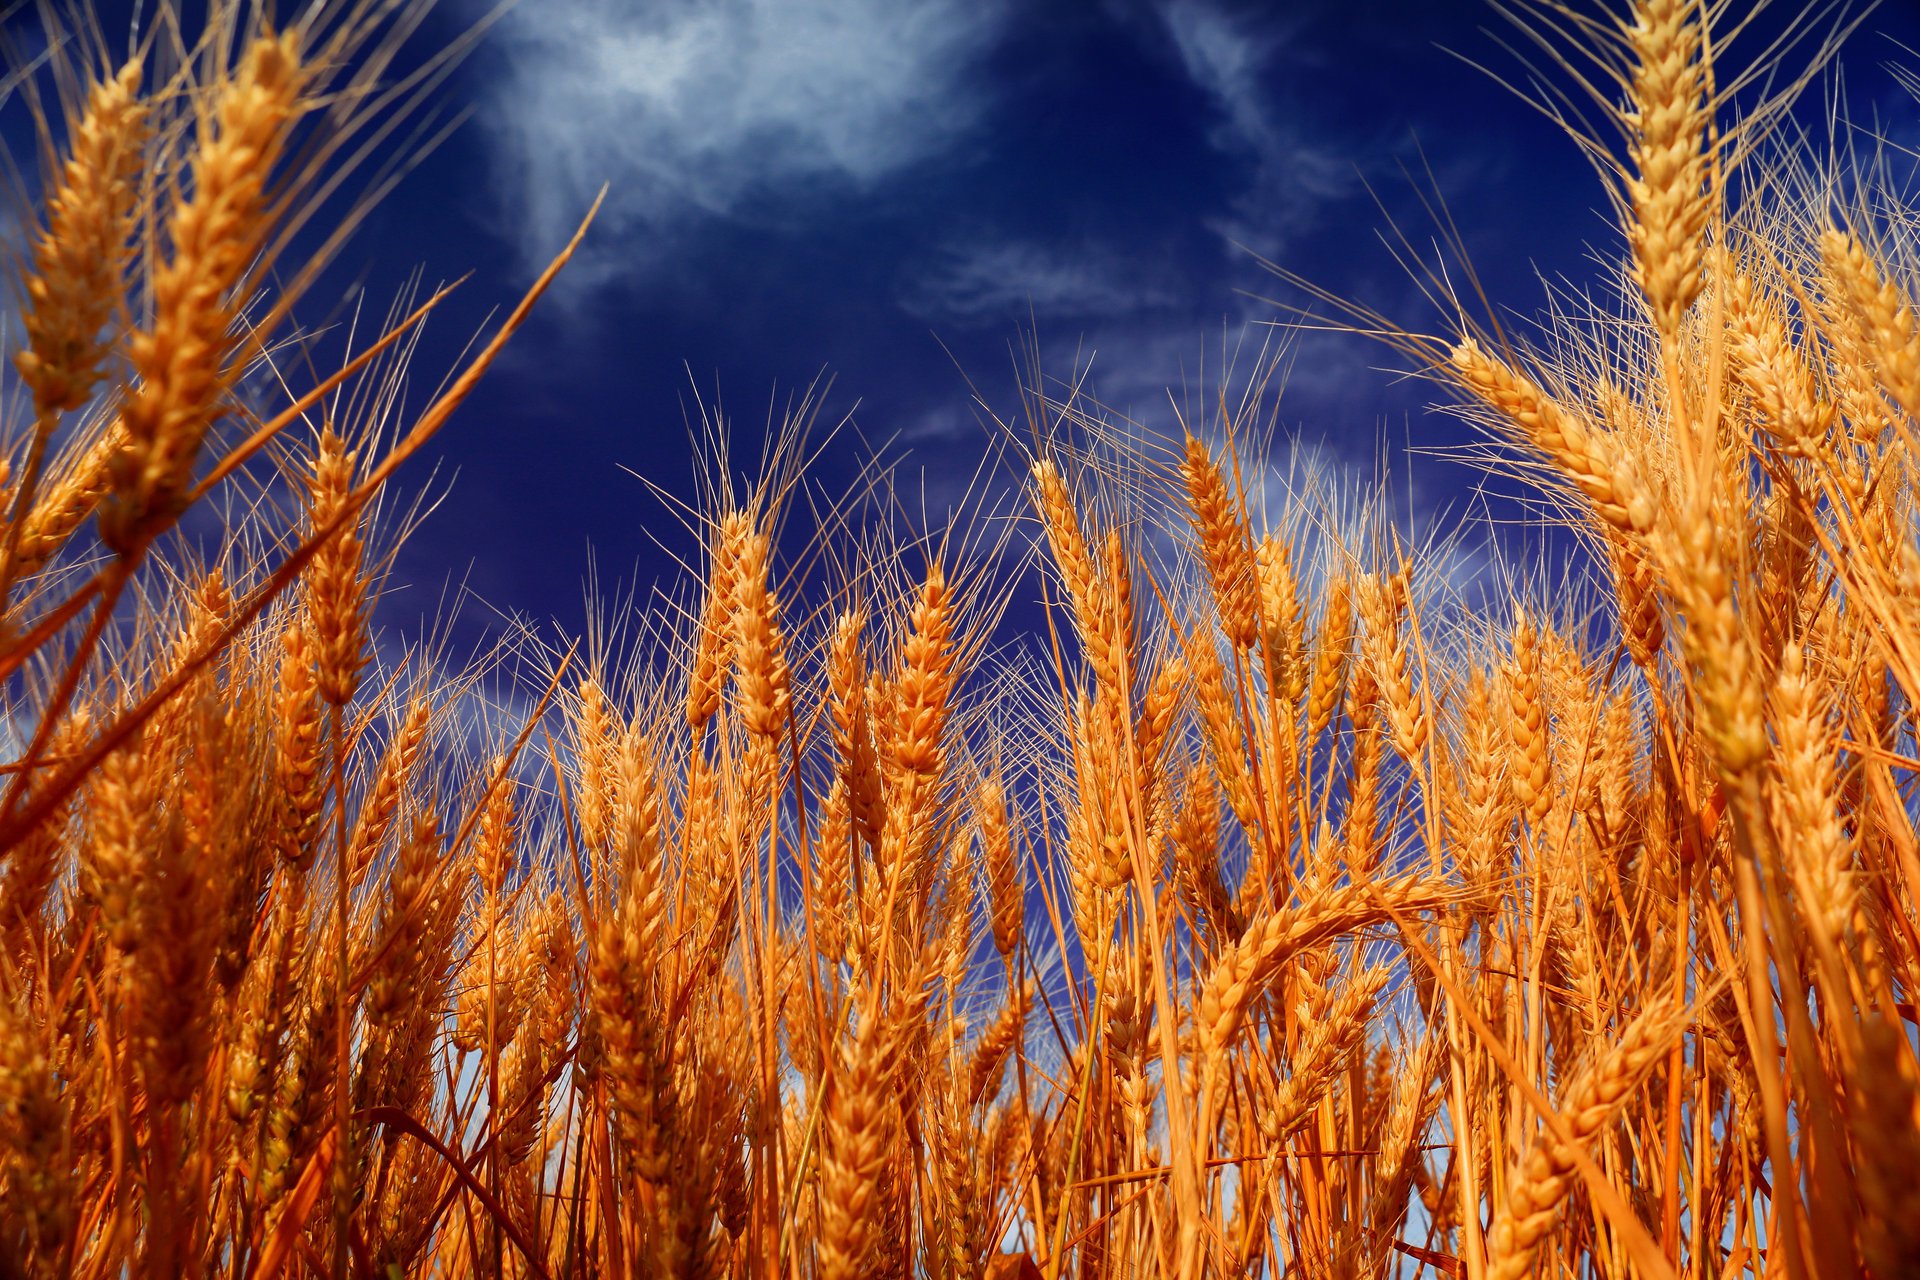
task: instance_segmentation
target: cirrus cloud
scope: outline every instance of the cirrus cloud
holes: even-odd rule
[[[1004,12],[995,0],[599,0],[526,0],[503,19],[495,47],[501,59],[479,110],[494,149],[502,200],[530,259],[551,251],[604,181],[611,187],[600,240],[617,245],[626,268],[635,253],[665,253],[672,235],[705,218],[779,224],[814,190],[859,193],[946,148],[970,129],[987,102],[976,68],[1001,28]]]

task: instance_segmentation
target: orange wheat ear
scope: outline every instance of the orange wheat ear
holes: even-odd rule
[[[28,345],[14,357],[17,370],[34,394],[36,415],[42,417],[84,407],[98,382],[111,344],[100,336],[124,302],[125,276],[130,256],[146,137],[147,104],[139,97],[141,67],[131,61],[114,78],[97,83],[75,131],[70,153],[47,205],[46,226],[36,240],[26,282],[28,305],[23,320]]]
[[[1238,651],[1249,651],[1261,632],[1254,558],[1248,533],[1226,478],[1205,445],[1191,434],[1186,437],[1182,471],[1186,482],[1193,524],[1224,632]]]
[[[365,648],[368,603],[364,595],[362,547],[356,517],[347,519],[316,552],[306,574],[309,618],[316,650],[317,684],[322,699],[337,708],[352,701],[366,657]],[[340,520],[353,489],[356,457],[330,427],[322,433],[309,483],[312,528],[322,531]]]
[[[1701,293],[1705,234],[1715,208],[1710,141],[1710,72],[1702,14],[1706,7],[1697,0],[1639,0],[1625,37],[1635,64],[1624,119],[1630,130],[1630,158],[1636,173],[1627,183],[1633,218],[1628,230],[1635,257],[1635,273],[1664,336],[1678,335],[1681,318]]]
[[[699,620],[688,684],[686,715],[691,728],[702,729],[719,709],[734,645],[733,617],[738,563],[751,530],[745,513],[732,511],[712,530],[711,566],[706,599]]]
[[[953,600],[943,571],[937,563],[929,566],[926,579],[911,614],[911,630],[903,646],[898,690],[903,728],[896,741],[897,763],[906,771],[925,776],[938,776],[943,762],[942,740],[956,677],[952,648]]]
[[[733,649],[737,689],[748,730],[763,740],[776,743],[785,733],[791,713],[791,676],[782,626],[779,595],[771,585],[771,536],[763,532],[744,538],[734,569],[733,596]]]
[[[70,153],[47,204],[46,226],[36,241],[26,277],[25,348],[15,355],[15,367],[34,396],[35,422],[28,457],[13,498],[0,566],[0,604],[8,598],[16,575],[38,571],[85,519],[102,490],[106,453],[97,447],[86,455],[46,501],[38,494],[48,443],[61,413],[85,406],[99,381],[114,339],[101,334],[123,309],[147,133],[147,106],[138,95],[142,69],[131,61],[112,79],[97,84],[75,129]]]
[[[242,341],[238,321],[246,306],[249,280],[273,220],[267,182],[303,109],[307,71],[301,60],[296,32],[256,38],[202,120],[191,165],[190,194],[176,204],[167,222],[169,256],[152,267],[153,316],[148,326],[131,334],[127,351],[135,377],[120,414],[127,440],[112,462],[113,491],[101,510],[101,540],[123,556],[136,556],[183,508],[198,450],[240,371],[235,357]]]

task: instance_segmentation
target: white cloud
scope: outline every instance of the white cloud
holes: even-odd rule
[[[1161,16],[1186,74],[1216,101],[1236,139],[1256,144],[1274,139],[1275,129],[1260,83],[1262,74],[1281,43],[1280,33],[1259,29],[1204,0],[1170,0],[1161,8]]]
[[[665,238],[698,217],[778,219],[798,193],[823,186],[856,193],[945,147],[969,128],[983,106],[971,73],[1003,22],[999,0],[524,0],[503,20],[497,40],[505,71],[489,86],[481,115],[495,146],[501,192],[530,258],[543,259],[572,226],[603,181],[612,184],[600,242],[617,242],[624,256],[649,231],[641,252],[666,253]]]
[[[1097,317],[1110,319],[1180,303],[1182,295],[1167,282],[1143,274],[1140,264],[1095,246],[1055,247],[1028,241],[982,241],[949,244],[904,284],[900,304],[912,314],[934,320],[991,324],[1051,317]]]
[[[1310,138],[1271,91],[1277,67],[1288,56],[1290,31],[1276,24],[1271,10],[1251,10],[1253,17],[1230,12],[1209,0],[1165,0],[1157,11],[1186,75],[1211,98],[1221,117],[1209,141],[1221,153],[1243,157],[1250,165],[1246,185],[1229,215],[1212,220],[1210,227],[1224,237],[1272,257],[1291,229],[1326,201],[1352,193],[1355,183],[1353,164],[1337,150]]]

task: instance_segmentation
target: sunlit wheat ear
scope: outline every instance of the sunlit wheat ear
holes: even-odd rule
[[[1630,130],[1630,158],[1635,172],[1627,184],[1632,216],[1629,231],[1638,279],[1663,334],[1677,336],[1681,318],[1701,293],[1704,238],[1715,211],[1710,148],[1710,66],[1705,51],[1704,7],[1695,0],[1638,0],[1625,39],[1635,63],[1624,118]]]
[[[1361,594],[1361,612],[1365,625],[1363,649],[1370,671],[1379,687],[1396,751],[1409,763],[1415,763],[1426,742],[1428,731],[1427,715],[1414,688],[1409,643],[1405,632],[1409,621],[1407,576],[1404,570],[1387,578],[1369,577]]]
[[[1785,299],[1762,296],[1752,280],[1729,261],[1724,268],[1734,374],[1754,399],[1762,427],[1792,452],[1818,454],[1839,407],[1825,395],[1809,357],[1818,354],[1813,333],[1802,335],[1807,347],[1797,345],[1790,330]]]
[[[1445,1044],[1439,1035],[1429,1032],[1399,1065],[1390,1107],[1384,1122],[1379,1157],[1375,1166],[1371,1208],[1376,1230],[1386,1235],[1396,1230],[1409,1210],[1409,1199],[1422,1158],[1418,1143],[1441,1103],[1441,1091],[1437,1086],[1446,1058]],[[1376,1245],[1384,1253],[1385,1245]]]
[[[1018,945],[1024,926],[1025,907],[1023,878],[1014,841],[1012,816],[1009,812],[1003,785],[996,779],[983,784],[975,800],[986,869],[991,931],[996,950],[1004,957],[1011,956]]]
[[[570,804],[578,820],[581,841],[586,849],[597,854],[606,846],[612,812],[613,780],[612,719],[605,690],[597,673],[590,672],[581,679],[573,709],[572,728],[577,772]]]
[[[1910,417],[1920,416],[1920,339],[1911,305],[1896,286],[1884,278],[1880,268],[1855,237],[1831,227],[1820,236],[1819,251],[1830,286],[1854,312],[1864,332],[1874,372],[1886,394]]]
[[[882,821],[881,779],[867,697],[867,675],[862,643],[866,620],[863,610],[846,611],[837,619],[829,653],[828,688],[838,772],[854,833],[870,849],[878,849]]]
[[[1306,693],[1308,673],[1305,663],[1305,612],[1290,549],[1283,536],[1270,533],[1261,539],[1255,554],[1258,577],[1261,624],[1261,645],[1268,677],[1269,695],[1283,700],[1290,709],[1297,709]]]
[[[1244,727],[1215,638],[1209,629],[1190,638],[1187,665],[1194,677],[1193,696],[1210,757],[1231,810],[1244,828],[1251,832],[1258,820],[1255,791],[1246,754]],[[1251,893],[1257,887],[1249,882],[1242,885],[1242,893]]]
[[[1345,577],[1335,577],[1329,585],[1323,619],[1315,638],[1313,674],[1308,687],[1308,720],[1310,733],[1317,737],[1327,730],[1342,701],[1351,647],[1353,616],[1349,586]]]
[[[1288,1077],[1255,1104],[1256,1124],[1271,1144],[1283,1142],[1322,1104],[1347,1068],[1354,1053],[1365,1046],[1376,1002],[1389,976],[1384,966],[1373,966],[1349,980],[1310,1011],[1302,1034],[1290,1053]]]
[[[96,84],[77,126],[57,185],[46,199],[46,226],[36,239],[27,278],[26,347],[14,357],[17,370],[34,395],[36,414],[41,418],[84,407],[100,379],[115,336],[104,332],[123,306],[146,142],[146,103],[140,98],[141,67],[130,61],[114,78]]]
[[[905,771],[923,777],[938,777],[944,762],[944,736],[956,679],[953,627],[954,597],[938,562],[931,564],[910,615],[908,635],[902,647],[896,695],[899,701],[900,725],[895,750],[896,763]]]
[[[1241,510],[1219,466],[1203,442],[1190,435],[1186,437],[1182,474],[1186,485],[1193,527],[1223,631],[1237,650],[1249,650],[1259,635],[1258,587],[1252,549]]]
[[[318,690],[323,701],[337,708],[352,702],[366,658],[367,608],[362,547],[358,526],[359,514],[347,508],[354,485],[356,456],[330,428],[321,435],[308,484],[309,521],[316,534],[329,529],[306,574],[308,620],[315,651]]]
[[[305,76],[296,32],[255,39],[201,117],[186,193],[165,219],[167,257],[151,266],[152,319],[129,336],[128,357],[135,379],[120,410],[126,440],[112,461],[112,492],[101,510],[100,531],[106,546],[124,556],[134,554],[179,513],[201,443],[239,374],[237,318],[244,312],[249,274],[268,235],[271,212],[268,183],[301,110]]]
[[[1541,689],[1538,634],[1531,618],[1523,612],[1514,625],[1505,679],[1512,750],[1508,774],[1516,802],[1536,831],[1550,812],[1553,802],[1553,765],[1547,745],[1547,712]]]
[[[1084,651],[1097,680],[1111,689],[1119,687],[1121,656],[1114,642],[1112,623],[1102,580],[1072,492],[1052,459],[1042,457],[1035,465],[1036,503],[1062,586],[1065,590]]]
[[[282,855],[297,871],[309,865],[323,801],[321,737],[325,723],[317,684],[314,649],[305,618],[296,616],[282,634],[274,732],[276,769],[283,809],[276,831]]]
[[[1509,748],[1510,740],[1505,680],[1490,682],[1477,670],[1472,675],[1463,710],[1464,756],[1458,799],[1460,808],[1449,820],[1459,833],[1455,849],[1456,863],[1477,911],[1489,912],[1497,906],[1499,881],[1505,870],[1513,819],[1517,810]]]
[[[884,1222],[884,1175],[897,1153],[895,1138],[898,1127],[896,1097],[897,1038],[884,1015],[870,1011],[863,1015],[857,1036],[833,1078],[822,1135],[818,1245],[818,1263],[822,1280],[852,1280],[870,1273],[871,1259],[880,1248]]]
[[[1672,1004],[1657,1004],[1633,1019],[1613,1045],[1604,1046],[1563,1091],[1557,1109],[1570,1134],[1571,1145],[1548,1131],[1540,1136],[1514,1171],[1487,1235],[1489,1275],[1497,1280],[1517,1280],[1531,1270],[1533,1250],[1550,1231],[1575,1174],[1573,1149],[1588,1146],[1610,1126],[1642,1078],[1669,1050],[1684,1021]]]
[[[744,721],[749,731],[764,742],[777,743],[786,733],[792,710],[792,687],[779,596],[772,584],[772,537],[764,531],[747,537],[740,546],[732,587],[734,675]]]
[[[1031,984],[1024,985],[1009,991],[999,1010],[975,1043],[967,1067],[967,1100],[971,1106],[990,1099],[998,1090],[1007,1059],[1023,1035],[1027,1004],[1031,997]]]
[[[1681,634],[1682,649],[1692,670],[1693,693],[1701,716],[1703,735],[1724,774],[1737,776],[1758,765],[1768,753],[1759,670],[1735,594],[1734,571],[1722,529],[1713,511],[1698,506],[1686,514],[1663,556],[1685,626]]]
[[[1604,433],[1555,403],[1534,383],[1469,341],[1456,346],[1452,354],[1453,370],[1467,389],[1518,427],[1528,442],[1551,459],[1592,502],[1597,516],[1627,535],[1642,534],[1654,526],[1655,502],[1633,458]]]
[[[1281,909],[1251,923],[1239,942],[1223,953],[1201,988],[1194,1011],[1204,1048],[1215,1069],[1243,1026],[1248,1008],[1288,959],[1303,948],[1386,919],[1391,912],[1412,913],[1442,905],[1456,895],[1458,890],[1442,877],[1409,877],[1401,879],[1333,888],[1298,906]]]
[[[145,928],[146,884],[151,872],[153,803],[157,774],[143,741],[137,737],[106,758],[89,791],[88,844],[80,851],[78,889],[89,905],[97,908],[104,938],[122,954],[137,949],[143,941],[151,941]]]
[[[347,869],[349,887],[358,885],[379,856],[416,774],[417,765],[433,723],[433,703],[425,695],[416,695],[409,704],[407,713],[383,755],[360,802],[348,846]]]
[[[18,539],[12,564],[16,575],[23,577],[37,572],[56,556],[91,515],[111,485],[110,464],[125,442],[124,432],[116,419],[50,483],[41,485],[31,510],[22,514],[18,524]]]
[[[1612,567],[1621,638],[1633,663],[1651,674],[1657,669],[1661,650],[1666,640],[1666,626],[1658,589],[1658,577],[1651,558],[1644,549],[1617,532],[1610,532],[1607,541],[1609,560]]]
[[[733,618],[739,561],[751,529],[746,513],[730,512],[711,531],[710,570],[705,603],[699,618],[688,682],[686,713],[689,724],[696,730],[703,729],[720,707],[726,676],[732,663],[735,632]]]
[[[1853,851],[1842,821],[1835,771],[1839,745],[1830,724],[1829,710],[1808,671],[1799,645],[1788,644],[1773,691],[1771,717],[1776,747],[1772,764],[1778,778],[1775,799],[1776,837],[1796,886],[1812,936],[1832,957],[1844,942],[1853,913],[1858,887],[1853,869]]]

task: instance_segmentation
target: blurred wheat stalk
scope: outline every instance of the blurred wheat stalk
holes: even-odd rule
[[[1033,1276],[1906,1276],[1920,1271],[1920,1083],[1914,1039],[1920,846],[1912,813],[1920,587],[1913,479],[1920,419],[1919,210],[1750,145],[1764,112],[1725,132],[1702,5],[1640,0],[1624,27],[1571,22],[1622,137],[1619,305],[1555,317],[1532,349],[1493,327],[1395,339],[1492,434],[1609,578],[1577,604],[1530,591],[1489,612],[1456,597],[1442,555],[1300,491],[1279,502],[1256,444],[1270,363],[1168,448],[1117,429],[1078,393],[1027,404],[1032,521],[1053,620],[1034,663],[986,656],[1018,551],[983,525],[910,547],[870,529],[837,559],[787,561],[779,535],[802,455],[788,436],[759,486],[702,512],[706,576],[684,615],[657,614],[633,645],[535,652],[527,719],[477,731],[462,711],[483,671],[444,676],[430,644],[374,664],[370,620],[394,538],[382,486],[459,404],[566,254],[440,399],[404,412],[403,360],[431,299],[267,417],[241,378],[277,360],[276,333],[339,239],[296,236],[400,102],[379,83],[393,15],[353,2],[282,29],[224,1],[184,52],[150,41],[119,66],[62,61],[40,221],[28,252],[0,570],[10,751],[0,812],[0,1275]],[[195,503],[212,515],[214,552],[178,532]]]

